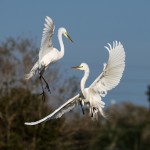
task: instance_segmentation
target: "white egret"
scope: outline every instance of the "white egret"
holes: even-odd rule
[[[77,95],[70,99],[51,114],[40,120],[35,122],[27,122],[24,124],[29,125],[35,125],[47,120],[59,118],[65,113],[71,110],[72,109],[81,102],[83,106],[84,105],[86,104],[89,108],[90,116],[93,118],[97,118],[99,113],[104,117],[106,117],[104,112],[103,109],[105,104],[102,100],[102,97],[106,96],[107,92],[118,85],[123,74],[123,73],[125,66],[125,52],[123,46],[120,42],[114,41],[112,47],[108,42],[108,47],[104,47],[108,50],[109,54],[109,58],[107,63],[108,64],[104,63],[103,71],[102,72],[91,85],[87,88],[85,88],[85,84],[90,72],[88,65],[85,63],[83,63],[79,66],[74,67],[72,68],[82,70],[84,71],[84,75],[80,83],[81,91],[81,93],[77,94]]]
[[[52,42],[52,37],[54,33],[55,26],[53,21],[50,17],[46,16],[45,21],[47,22],[43,25],[46,27],[44,27],[42,36],[41,45],[39,53],[39,58],[38,60],[33,67],[29,73],[25,75],[25,79],[30,79],[37,71],[39,74],[43,92],[42,94],[44,95],[44,92],[42,80],[42,78],[46,85],[46,88],[50,91],[49,87],[46,81],[43,76],[44,71],[47,69],[48,65],[54,62],[55,62],[60,59],[64,56],[64,46],[62,38],[62,34],[63,35],[67,38],[72,42],[73,42],[69,36],[65,28],[62,28],[62,27],[58,29],[58,39],[60,46],[60,51],[53,47]]]

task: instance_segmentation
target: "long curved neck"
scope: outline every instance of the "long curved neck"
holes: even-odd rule
[[[64,55],[64,46],[62,38],[62,33],[59,29],[58,31],[58,38],[60,46],[59,59],[61,59]]]
[[[80,85],[82,93],[84,96],[85,97],[86,97],[85,90],[85,84],[87,79],[89,75],[89,69],[87,70],[85,70],[83,78],[82,77]]]

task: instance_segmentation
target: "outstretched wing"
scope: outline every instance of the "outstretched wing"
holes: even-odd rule
[[[59,118],[64,114],[68,112],[74,108],[78,103],[80,95],[79,94],[74,97],[70,99],[65,103],[57,109],[52,113],[40,120],[35,122],[27,122],[24,124],[29,125],[36,125],[44,121],[47,121],[51,119],[55,119]]]
[[[39,57],[41,57],[45,55],[47,48],[52,48],[53,47],[52,44],[52,37],[54,33],[55,26],[53,20],[49,17],[47,15],[45,19],[46,23],[44,25],[43,34],[42,35],[41,46],[39,54]]]
[[[113,41],[113,46],[112,46],[108,43],[109,48],[105,46],[109,53],[109,58],[107,64],[105,62],[104,66],[103,71],[91,85],[89,88],[90,88],[95,91],[95,92],[100,94],[100,95],[104,97],[106,95],[108,90],[110,90],[118,85],[123,74],[123,72],[125,68],[125,52],[123,46],[120,42],[115,41],[114,43]]]

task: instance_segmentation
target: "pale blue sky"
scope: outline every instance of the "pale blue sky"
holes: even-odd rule
[[[33,37],[37,42],[39,47],[42,33],[45,16],[50,16],[55,22],[56,28],[54,38],[54,45],[59,48],[57,40],[57,29],[61,26],[65,27],[74,41],[73,45],[64,38],[65,48],[65,57],[59,62],[64,70],[67,70],[68,74],[77,76],[80,80],[82,73],[70,69],[70,66],[79,64],[82,62],[88,63],[91,69],[90,79],[87,84],[88,85],[96,78],[101,71],[103,62],[107,61],[108,57],[108,54],[104,47],[108,42],[112,43],[113,40],[120,40],[124,46],[126,53],[126,67],[124,75],[119,86],[110,92],[105,99],[108,104],[110,99],[116,99],[117,102],[124,101],[128,101],[147,106],[147,99],[145,92],[147,89],[147,85],[150,84],[150,58],[149,60],[150,52],[150,0],[128,0],[124,1],[118,0],[78,0],[74,1],[64,0],[63,1],[53,0],[32,0],[28,1],[14,0],[13,1],[7,0],[0,0],[0,41],[4,41],[8,36],[16,37],[21,35],[25,37]]]

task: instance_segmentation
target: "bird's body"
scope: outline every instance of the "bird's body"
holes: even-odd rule
[[[102,109],[103,108],[104,108],[105,103],[103,102],[101,98],[100,93],[94,91],[93,88],[87,87],[89,88],[85,88],[85,85],[90,73],[90,71],[89,67],[86,63],[82,63],[80,66],[74,67],[73,68],[77,69],[84,70],[84,75],[82,79],[81,80],[80,84],[81,92],[83,96],[83,99],[82,97],[81,101],[84,106],[84,103],[88,105],[90,111],[90,115],[94,117],[94,118],[98,117],[94,114],[96,113],[96,115],[98,111],[105,117],[104,113]]]
[[[24,76],[26,77],[24,78],[29,79],[36,73],[37,69],[41,69],[43,67],[47,68],[47,67],[50,63],[55,62],[62,58],[64,55],[64,46],[62,38],[63,33],[71,42],[72,42],[71,38],[68,35],[66,29],[61,27],[61,28],[58,29],[58,38],[60,45],[60,51],[57,49],[53,47],[52,42],[52,37],[54,33],[54,29],[55,29],[54,23],[51,18],[47,16],[45,19],[46,23],[45,24],[45,28],[43,29],[43,33],[41,43],[41,47],[39,53],[39,58],[38,60],[33,67],[29,73]]]
[[[103,109],[105,104],[102,100],[102,97],[105,97],[108,91],[115,87],[119,84],[121,78],[125,67],[125,52],[122,44],[121,43],[116,41],[117,42],[113,42],[113,46],[109,44],[109,47],[104,47],[108,50],[109,54],[109,58],[107,64],[105,62],[102,72],[91,85],[87,88],[85,88],[85,84],[90,72],[90,70],[87,64],[83,63],[79,66],[74,67],[72,68],[82,70],[84,71],[84,75],[80,83],[81,93],[78,94],[69,100],[52,113],[44,118],[38,121],[29,123],[24,123],[27,125],[35,125],[47,120],[59,118],[60,117],[65,113],[69,111],[75,107],[78,104],[86,105],[89,109],[90,115],[93,118],[98,118],[98,114],[100,114],[104,117],[106,117],[104,112]]]
[[[59,53],[60,53],[56,48],[52,48],[49,52],[36,62],[34,66],[32,68],[29,74],[26,74],[25,77],[26,79],[30,79],[35,73],[36,75],[36,73],[38,69],[41,70],[43,66],[44,67],[45,67],[44,71],[47,69],[48,65],[57,61],[59,57]]]
[[[40,76],[42,76],[44,72],[48,66],[48,65],[57,61],[63,57],[64,55],[64,46],[62,38],[62,35],[64,35],[72,42],[73,42],[67,33],[66,29],[61,27],[61,28],[58,29],[58,38],[60,46],[60,51],[57,49],[53,47],[52,42],[52,37],[54,33],[54,29],[55,29],[54,23],[51,18],[47,16],[45,19],[46,23],[44,24],[45,26],[43,30],[42,40],[41,41],[41,45],[39,53],[39,58],[38,60],[32,68],[30,72],[27,74],[25,76],[26,79],[30,79],[38,70],[38,74],[39,72]]]
[[[60,59],[61,57],[60,56],[60,52],[55,48],[52,49],[45,55],[41,58],[39,62],[40,66],[47,66],[51,63],[53,62],[53,63]]]

